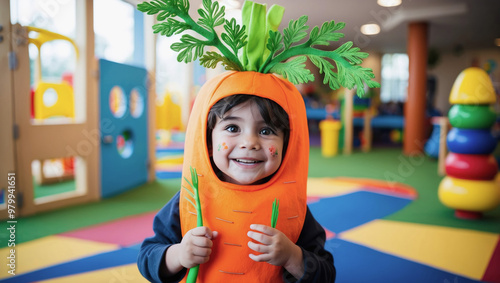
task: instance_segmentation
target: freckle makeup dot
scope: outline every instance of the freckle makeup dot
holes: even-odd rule
[[[217,146],[218,150],[219,151],[228,149],[228,147],[226,143],[224,142],[223,142]]]
[[[269,149],[270,152],[272,157],[277,157],[278,155],[278,153],[275,147],[273,146],[272,145]]]
[[[222,142],[222,143],[218,145],[218,151],[224,150],[228,149],[228,147],[226,143],[224,142]]]

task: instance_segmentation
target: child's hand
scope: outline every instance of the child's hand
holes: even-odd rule
[[[179,262],[183,267],[187,268],[191,268],[198,265],[206,262],[209,260],[212,249],[213,244],[212,239],[216,238],[218,232],[214,231],[213,232],[207,227],[197,227],[188,231],[183,238],[180,244]]]
[[[259,262],[265,262],[277,266],[282,266],[293,274],[293,272],[289,269],[294,269],[298,268],[303,270],[302,263],[302,250],[285,236],[281,231],[268,226],[256,224],[251,224],[250,228],[256,231],[250,231],[246,234],[257,243],[250,241],[248,243],[249,248],[259,253],[258,255],[252,254],[249,255],[252,260]]]

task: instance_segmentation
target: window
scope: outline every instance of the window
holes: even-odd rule
[[[11,20],[13,24],[19,23],[24,26],[30,26],[43,29],[66,36],[72,39],[75,39],[75,17],[76,13],[74,1],[46,1],[24,0],[13,0],[11,3]],[[61,40],[53,40],[42,45],[41,52],[32,44],[29,45],[29,50],[31,69],[31,84],[34,85],[38,83],[40,79],[45,81],[58,82],[62,80],[63,76],[68,76],[74,72],[76,60],[76,53],[73,46],[69,42]],[[38,56],[41,56],[41,73],[39,78],[35,78]],[[37,33],[32,31],[29,38],[37,38]]]
[[[190,73],[189,69],[190,65],[182,62],[178,62],[177,59],[178,53],[171,50],[170,46],[175,42],[180,42],[180,35],[175,35],[171,37],[158,36],[156,50],[157,48],[156,69],[156,89],[158,98],[163,101],[165,95],[170,93],[176,104],[181,104],[181,97],[189,95],[189,77]],[[198,64],[196,61],[190,64]]]
[[[134,62],[134,27],[135,23],[134,16],[134,7],[130,4],[120,0],[100,0],[94,2],[94,21],[95,43],[95,53],[97,57],[116,62],[130,64]]]
[[[407,54],[385,54],[382,58],[382,71],[381,94],[381,102],[405,102],[407,97],[407,92],[409,73],[409,60]]]
[[[24,26],[32,26],[52,31],[53,32],[61,34],[71,38],[75,38],[75,28],[76,24],[75,19],[76,17],[75,0],[55,1],[23,0],[11,0],[11,20],[12,24],[18,23]]]

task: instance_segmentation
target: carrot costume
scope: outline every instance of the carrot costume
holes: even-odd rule
[[[256,263],[247,256],[252,252],[247,246],[248,238],[246,234],[251,224],[263,224],[270,226],[272,202],[276,197],[280,202],[279,220],[276,227],[295,243],[302,229],[306,211],[306,187],[308,168],[309,146],[307,122],[304,103],[300,94],[292,84],[271,74],[263,74],[255,72],[234,72],[223,74],[206,83],[201,89],[194,106],[187,129],[183,173],[190,180],[189,169],[190,165],[197,169],[200,187],[199,192],[204,225],[215,231],[220,231],[219,236],[215,239],[210,261],[200,266],[198,282],[272,282],[280,282],[282,268],[265,263]],[[210,109],[220,99],[235,94],[251,94],[271,99],[278,103],[289,115],[291,128],[289,144],[294,146],[289,148],[279,169],[271,180],[261,185],[246,186],[233,184],[219,180],[211,166],[209,154],[206,143],[207,116]],[[180,216],[183,235],[196,226],[196,216],[193,207],[187,200],[187,194],[183,189],[180,201]],[[184,186],[189,186],[184,179]]]
[[[139,268],[145,277],[155,279],[160,277],[165,251],[180,235],[167,236],[180,225],[182,236],[191,229],[202,225],[220,233],[214,240],[209,262],[190,269],[187,282],[283,282],[283,267],[251,260],[248,255],[252,253],[247,244],[249,239],[246,234],[251,224],[264,224],[269,226],[272,216],[271,205],[275,199],[279,199],[279,217],[276,228],[296,244],[316,241],[308,250],[303,247],[305,272],[303,282],[324,282],[335,277],[332,255],[324,250],[324,232],[307,209],[306,199],[309,147],[306,111],[302,97],[292,83],[304,83],[315,79],[303,62],[308,58],[320,69],[326,83],[333,89],[343,86],[350,88],[357,86],[358,95],[363,95],[363,86],[376,87],[371,70],[358,66],[368,54],[361,52],[350,41],[331,51],[318,50],[313,46],[326,45],[344,36],[338,31],[344,27],[344,23],[327,22],[320,28],[314,26],[307,41],[300,43],[307,35],[307,16],[291,22],[282,34],[277,30],[285,9],[275,5],[267,11],[266,6],[246,1],[243,7],[243,25],[238,25],[235,20],[224,20],[224,8],[211,0],[203,0],[203,8],[199,10],[200,20],[194,21],[188,13],[190,3],[185,0],[155,0],[138,5],[138,9],[149,14],[158,14],[158,20],[166,21],[153,26],[155,32],[168,36],[191,29],[206,40],[185,33],[179,42],[170,47],[179,53],[178,60],[188,62],[198,59],[204,67],[214,67],[220,62],[229,72],[222,74],[207,82],[200,91],[193,107],[187,128],[184,158],[181,196],[176,195],[174,204],[169,203],[156,217],[154,226],[155,236],[144,241],[139,257]],[[207,117],[212,106],[223,98],[238,94],[254,95],[272,100],[282,107],[289,116],[290,135],[287,151],[278,170],[268,182],[258,185],[239,185],[221,181],[212,168],[207,140]],[[318,270],[308,270],[306,263],[309,257],[317,266]],[[173,221],[163,219],[168,208],[175,216]],[[219,38],[214,28],[222,25],[225,31]],[[216,47],[220,52],[203,52],[206,46]],[[312,259],[318,251],[326,253],[323,258]],[[309,238],[307,228],[320,232]],[[153,263],[148,263],[149,258],[157,258]]]

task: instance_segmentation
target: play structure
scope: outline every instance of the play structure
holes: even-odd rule
[[[179,95],[176,95],[167,91],[164,95],[156,98],[156,145],[156,162],[155,164],[156,178],[160,179],[177,178],[181,177],[183,159],[184,137],[184,126],[182,122],[182,109],[179,100]]]
[[[389,137],[393,143],[398,143],[402,141],[402,131],[404,127],[404,120],[402,116],[394,115],[373,115],[374,111],[371,97],[361,98],[355,95],[355,91],[346,89],[340,102],[340,109],[329,109],[330,106],[320,109],[307,108],[307,115],[308,119],[321,120],[320,124],[322,148],[326,150],[324,156],[329,157],[336,155],[338,150],[342,150],[343,154],[350,154],[355,146],[359,146],[363,152],[369,152],[372,147],[373,128],[390,130]],[[355,133],[354,127],[362,129],[357,136]],[[331,141],[335,132],[338,131],[335,141]],[[336,121],[340,121],[340,125],[337,123],[332,123],[332,118]],[[370,93],[370,89],[366,89],[366,93]],[[328,137],[323,138],[324,134]],[[335,145],[339,148],[334,149]]]
[[[62,117],[71,119],[72,122],[75,117],[75,107],[73,87],[70,82],[61,78],[60,82],[51,82],[43,79],[42,70],[42,54],[41,50],[43,45],[49,42],[60,40],[70,43],[73,47],[76,55],[76,60],[78,60],[78,48],[74,40],[70,38],[47,30],[29,26],[27,29],[29,36],[29,43],[35,45],[38,51],[38,55],[36,59],[33,99],[32,103],[33,107],[33,115],[36,122],[43,123],[46,119],[55,117],[60,118]],[[35,32],[36,36],[30,36]]]
[[[178,94],[177,96],[167,91],[165,95],[156,99],[156,130],[184,130],[184,126],[182,122],[181,111],[181,107],[178,101]]]
[[[102,59],[96,60],[94,54],[93,1],[76,1],[76,37],[72,38],[44,29],[10,24],[9,5],[2,9],[2,26],[16,44],[2,44],[2,54],[12,54],[15,58],[9,70],[4,73],[5,91],[9,95],[2,105],[6,125],[14,125],[14,129],[6,126],[5,137],[12,136],[12,140],[3,143],[1,172],[15,172],[16,180],[15,200],[22,200],[22,205],[16,206],[16,217],[24,216],[68,206],[95,201],[122,193],[154,179],[155,145],[154,128],[154,113],[153,88],[148,86],[149,72],[154,71],[154,64],[143,67],[152,55],[142,54],[143,62],[132,65],[113,62]],[[43,48],[49,43],[64,41],[74,48],[76,63],[72,74],[64,73],[56,82],[47,80],[42,75]],[[138,12],[134,21],[149,30],[152,24]],[[37,46],[38,57],[33,65],[30,61],[29,44]],[[9,215],[7,207],[0,202],[0,218],[6,219]],[[149,40],[155,41],[148,35],[135,44],[143,45]],[[143,52],[144,48],[137,46],[134,52]],[[29,79],[34,70],[33,79]],[[4,190],[0,196],[6,196]],[[4,18],[3,10],[7,11]]]
[[[182,139],[178,137],[185,131],[182,121],[182,109],[179,100],[179,96],[168,91],[162,96],[158,96],[155,103],[156,113],[156,147],[163,149],[167,147],[178,146]]]
[[[100,77],[99,83],[100,103],[100,123],[102,131],[102,140],[100,153],[101,173],[101,197],[109,197],[133,188],[148,181],[149,160],[148,147],[150,146],[147,113],[149,112],[147,98],[148,91],[146,84],[148,74],[146,69],[99,59]]]
[[[341,141],[340,144],[343,149],[343,154],[351,154],[354,142],[354,119],[363,119],[362,128],[362,133],[360,141],[361,147],[364,152],[368,152],[371,148],[372,134],[372,124],[371,126],[372,117],[370,105],[371,103],[371,98],[366,98],[362,99],[356,96],[354,91],[346,90],[341,104],[341,119],[343,126],[340,132]],[[368,92],[369,88],[365,88],[365,91]]]
[[[479,68],[472,67],[464,70],[457,78],[451,91],[449,100],[453,105],[448,114],[450,123],[453,127],[447,137],[447,146],[450,151],[446,158],[445,164],[446,176],[439,186],[439,199],[445,205],[455,210],[455,216],[459,218],[476,219],[481,217],[482,213],[493,209],[500,204],[500,185],[495,179],[498,172],[498,166],[496,160],[492,154],[497,144],[496,138],[492,136],[491,129],[496,119],[496,114],[491,105],[496,102],[496,96],[490,79],[485,71]]]
[[[438,160],[438,175],[441,176],[445,175],[445,161],[447,148],[446,145],[446,137],[450,128],[448,117],[434,117],[430,119],[433,126],[431,135],[427,142],[425,143],[424,148],[425,153],[430,157]]]
[[[447,118],[441,119],[444,117],[434,117],[431,119],[432,129],[431,135],[429,138],[424,147],[424,150],[427,155],[433,158],[438,159],[440,150],[441,142],[440,136],[442,135],[443,131],[446,127],[443,127],[443,123],[447,122],[448,120]],[[445,132],[445,136],[446,134],[448,132]]]
[[[44,80],[42,72],[42,46],[49,42],[60,40],[67,42],[73,47],[76,55],[76,60],[78,57],[78,49],[76,44],[71,38],[43,29],[29,26],[27,29],[29,36],[29,43],[36,46],[38,53],[35,64],[35,72],[33,88],[31,92],[31,115],[35,124],[42,124],[59,119],[59,122],[74,122],[75,114],[74,92],[71,83],[67,76],[59,82],[52,82]],[[64,158],[56,158],[48,160],[35,160],[32,164],[32,169],[35,181],[39,185],[45,185],[74,179],[74,171],[75,161],[74,157],[66,157]]]

